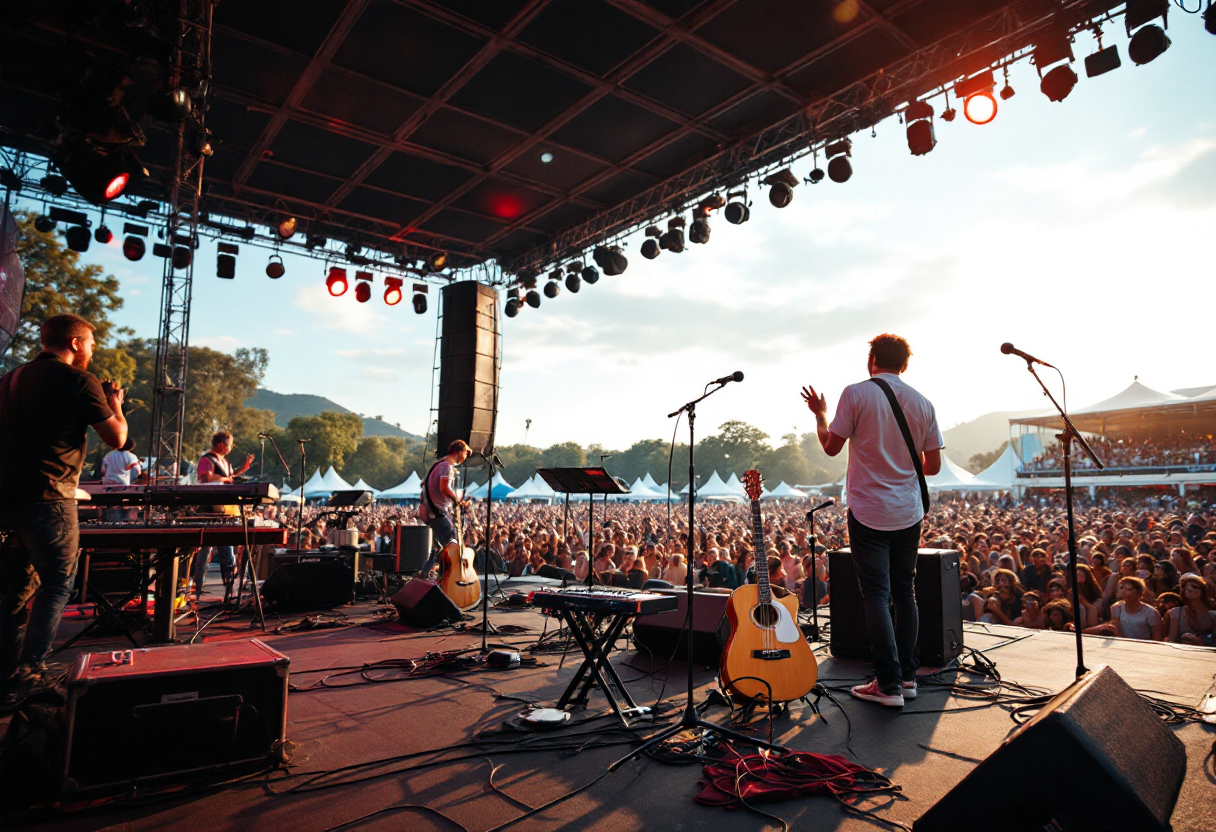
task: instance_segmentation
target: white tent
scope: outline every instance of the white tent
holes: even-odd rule
[[[701,499],[707,499],[731,501],[740,501],[744,500],[724,482],[715,470],[707,481],[697,488],[697,497]]]
[[[491,481],[491,492],[494,499],[499,500],[505,499],[510,496],[515,491],[514,487],[507,483],[500,472],[495,472],[494,476]],[[483,484],[473,489],[466,494],[466,497],[470,499],[485,499],[487,495],[487,485]]]
[[[970,487],[976,490],[1009,490],[1013,488],[1016,482],[1018,468],[1020,464],[1012,445],[1008,445],[999,457],[992,464],[976,475]]]
[[[303,496],[307,499],[311,499],[319,497],[328,497],[334,489],[325,483],[319,467],[303,486]]]
[[[279,491],[279,502],[295,503],[299,503],[303,501],[302,493],[300,489],[292,489],[289,485],[285,484]]]
[[[406,480],[399,484],[379,493],[378,499],[420,499],[421,495],[421,480],[416,471],[412,471],[410,475]]]
[[[942,453],[942,470],[937,474],[927,477],[928,486],[931,491],[965,491],[974,490],[972,485],[977,477],[954,463],[947,455]]]
[[[665,486],[661,486],[654,480],[648,471],[642,479],[642,483],[652,490],[658,491],[662,490],[665,491]]]
[[[666,498],[665,492],[661,492],[654,488],[647,486],[643,479],[639,477],[630,488],[630,493],[620,498],[631,501],[654,500],[661,500]]]
[[[736,474],[732,472],[729,479],[725,483],[726,488],[733,494],[742,498],[746,499],[747,495],[744,487]]]
[[[337,473],[335,468],[331,466],[322,477],[322,481],[330,491],[347,490],[353,490],[353,486],[347,482]]]
[[[375,489],[369,485],[361,478],[353,485],[353,490],[359,490],[371,493],[374,499],[378,498],[380,493]]]
[[[788,485],[785,481],[781,481],[772,491],[768,493],[766,499],[804,498],[808,497],[807,493],[797,488]]]
[[[510,493],[510,499],[545,500],[551,500],[556,496],[556,492],[537,474]]]

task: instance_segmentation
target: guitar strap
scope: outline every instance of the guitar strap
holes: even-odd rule
[[[423,493],[427,501],[428,507],[433,517],[446,517],[446,514],[437,507],[430,494],[430,484],[433,473],[438,464],[439,460],[432,465],[427,474],[423,484]]]
[[[892,388],[886,381],[872,376],[869,380],[880,387],[888,400],[907,446],[918,478],[924,514],[928,514],[930,506],[928,489],[920,454],[918,453],[905,416]]]

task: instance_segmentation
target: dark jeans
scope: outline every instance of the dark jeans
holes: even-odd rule
[[[447,516],[439,515],[432,518],[426,522],[433,532],[433,545],[431,553],[419,574],[424,579],[437,562],[437,555],[445,546],[456,538],[456,531],[453,523]]]
[[[195,556],[193,568],[193,577],[196,594],[201,595],[206,572],[209,561],[214,559],[221,569],[221,574],[226,585],[232,580],[235,563],[235,546],[217,546],[215,547],[202,547]]]
[[[77,507],[75,500],[49,503],[11,504],[0,509],[0,526],[12,530],[0,556],[0,679],[6,678],[21,664],[37,669],[42,664],[55,638],[63,611],[71,592],[78,562],[79,538]],[[26,605],[32,594],[34,601],[28,620],[24,641],[20,637],[20,627],[27,622]]]
[[[850,511],[848,515],[849,540],[863,603],[866,623],[878,685],[886,693],[900,687],[902,681],[913,681],[918,666],[917,645],[919,623],[914,584],[921,524],[895,531],[883,531],[872,529],[858,522]]]

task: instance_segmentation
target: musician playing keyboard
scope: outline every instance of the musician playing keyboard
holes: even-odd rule
[[[233,433],[222,429],[213,435],[211,449],[201,457],[198,464],[197,479],[200,484],[232,484],[236,476],[243,475],[250,467],[254,459],[254,454],[247,454],[244,463],[235,472],[227,458],[234,446]],[[202,547],[195,557],[193,572],[195,598],[201,597],[204,579],[208,563],[214,557],[220,567],[225,590],[225,604],[232,595],[235,566],[235,547],[231,546]],[[213,506],[211,510],[226,514],[229,506]]]

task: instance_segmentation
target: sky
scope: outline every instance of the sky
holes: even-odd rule
[[[629,270],[505,320],[497,444],[574,442],[624,448],[638,440],[671,436],[667,413],[700,394],[706,382],[740,369],[746,376],[699,406],[698,432],[706,436],[727,420],[743,420],[774,436],[814,429],[798,389],[808,383],[827,395],[831,412],[843,387],[866,378],[867,341],[881,331],[907,337],[914,353],[904,378],[934,401],[942,429],[993,411],[1049,407],[1021,360],[998,352],[1005,340],[1062,368],[1073,408],[1104,399],[1138,380],[1157,390],[1216,385],[1208,325],[1214,295],[1211,253],[1216,219],[1216,38],[1204,31],[1202,18],[1173,9],[1169,29],[1173,48],[1148,66],[1131,65],[1122,29],[1107,26],[1106,44],[1118,43],[1124,65],[1110,74],[1088,80],[1081,64],[1093,41],[1081,34],[1074,48],[1081,80],[1066,101],[1054,104],[1039,92],[1036,70],[1024,61],[1009,73],[1016,94],[988,125],[935,120],[938,146],[924,157],[910,156],[903,126],[893,117],[854,138],[852,180],[797,186],[792,204],[780,210],[769,205],[765,189],[753,189],[751,220],[737,227],[715,216],[710,243],[648,261],[639,256],[640,234],[628,240]],[[267,252],[252,248],[239,257],[235,281],[214,278],[214,243],[205,242],[196,265],[190,341],[214,348],[265,347],[271,356],[264,387],[282,393],[313,393],[423,435],[430,420],[437,298],[421,316],[406,302],[391,308],[380,302],[381,281],[368,304],[327,295],[322,263],[290,256],[282,280],[264,275]],[[124,261],[117,236],[111,246],[94,245],[85,258],[118,277],[126,304],[115,319],[146,337],[157,332],[160,260]],[[813,167],[808,157],[793,166],[800,179]]]

